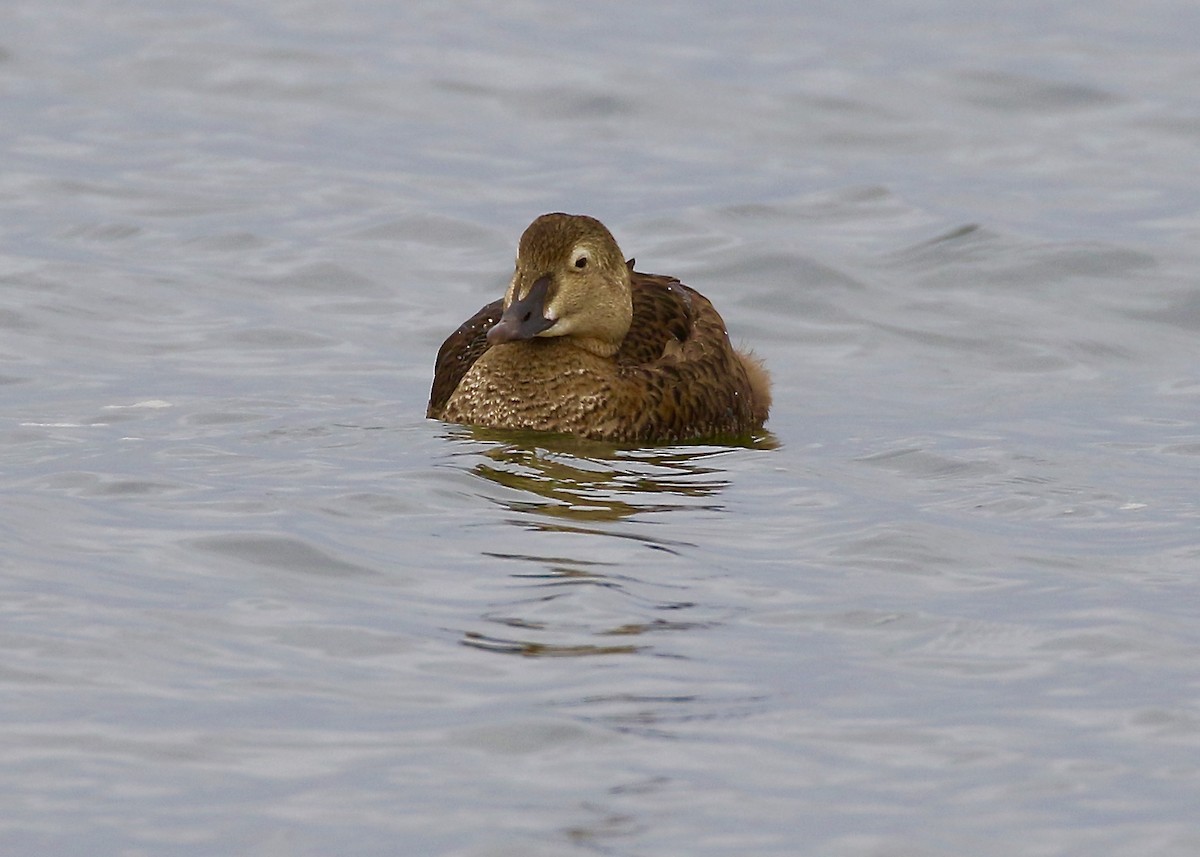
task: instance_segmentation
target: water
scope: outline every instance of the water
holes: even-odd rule
[[[846,855],[1190,855],[1200,850],[1200,583],[1200,361],[1197,9],[1184,3],[862,5],[551,3],[16,2],[0,13],[0,199],[0,612],[0,851],[6,854]],[[452,327],[502,291],[520,230],[549,209],[600,216],[643,270],[677,274],[708,295],[776,376],[771,434],[754,448],[627,449],[479,432],[422,419],[435,351]]]

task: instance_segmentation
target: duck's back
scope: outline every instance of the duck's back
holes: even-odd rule
[[[642,323],[630,330],[618,353],[619,373],[626,382],[612,389],[613,408],[626,416],[630,440],[680,440],[704,437],[740,436],[761,428],[767,416],[770,403],[765,371],[754,358],[738,353],[730,343],[723,319],[707,298],[674,278],[635,273],[632,278],[635,313]]]
[[[651,364],[663,356],[665,351],[686,340],[692,335],[694,320],[694,303],[691,295],[699,295],[674,278],[633,272],[631,278],[631,291],[634,320],[616,355],[617,361],[623,365],[642,365]]]
[[[503,312],[502,300],[484,307],[445,341],[438,355],[427,416],[458,422],[502,428],[560,431],[601,439],[630,442],[674,441],[702,437],[743,435],[761,427],[769,406],[765,375],[756,361],[733,350],[721,318],[706,298],[673,278],[634,272],[631,276],[633,314],[630,329],[613,358],[602,358],[571,345],[568,337],[541,338],[489,348],[485,335]],[[754,373],[761,373],[762,383],[752,384]]]
[[[435,363],[435,372],[427,414],[429,418],[442,419],[447,402],[465,375],[489,347],[486,337],[487,331],[498,322],[503,312],[503,300],[501,299],[482,307],[476,314],[466,321],[446,339],[439,350]]]

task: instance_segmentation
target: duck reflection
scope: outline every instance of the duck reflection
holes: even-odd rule
[[[642,647],[634,645],[616,645],[608,646],[589,644],[568,645],[533,642],[493,637],[473,632],[468,632],[464,635],[463,644],[471,647],[504,654],[514,654],[526,657],[572,657],[636,653]]]
[[[752,437],[745,447],[701,445],[641,448],[629,448],[567,436],[527,433],[502,432],[473,428],[462,433],[476,440],[498,442],[482,450],[473,447],[468,453],[483,458],[471,468],[474,474],[513,492],[494,499],[515,513],[532,513],[558,521],[593,522],[618,521],[637,515],[688,509],[722,510],[717,498],[729,482],[728,472],[719,460],[750,448],[774,448],[774,439],[766,433]]]
[[[648,641],[637,639],[656,633],[696,628],[709,623],[662,617],[659,613],[684,614],[698,607],[693,601],[654,597],[646,591],[651,584],[614,569],[606,574],[597,563],[513,554],[487,553],[492,558],[543,567],[515,572],[510,576],[523,582],[521,598],[494,607],[481,616],[487,622],[502,629],[487,633],[467,632],[463,644],[488,651],[532,657],[570,657],[636,653],[648,647]],[[579,605],[589,603],[593,612],[600,601],[607,605],[596,616],[579,615]],[[606,598],[595,597],[598,590],[605,591]]]
[[[706,517],[723,514],[722,494],[732,481],[734,461],[750,448],[774,448],[770,435],[755,436],[745,447],[697,445],[631,449],[572,437],[453,427],[450,436],[463,444],[455,457],[470,457],[469,472],[484,482],[483,496],[512,515],[507,521],[520,531],[510,539],[503,529],[482,553],[506,571],[503,597],[481,615],[486,629],[464,631],[461,643],[483,651],[533,658],[581,657],[637,654],[650,649],[653,635],[719,624],[713,610],[687,597],[694,574],[695,544],[686,537],[693,533],[701,540]],[[676,525],[663,528],[664,516]],[[511,543],[517,551],[502,550]]]

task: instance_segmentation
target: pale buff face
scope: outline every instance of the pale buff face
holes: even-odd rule
[[[580,346],[601,354],[613,354],[628,331],[632,314],[629,272],[619,247],[609,231],[596,219],[580,215],[547,214],[535,220],[521,237],[514,274],[505,298],[505,308],[524,302],[541,282],[546,296],[535,309],[551,324],[534,335],[542,337],[574,336]]]

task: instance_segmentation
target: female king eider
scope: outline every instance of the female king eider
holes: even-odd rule
[[[769,376],[759,361],[732,348],[723,321],[708,299],[671,277],[633,272],[607,227],[592,217],[553,213],[538,217],[521,236],[514,274],[505,297],[483,308],[446,339],[438,354],[427,416],[451,422],[496,428],[560,432],[613,442],[648,443],[744,436],[763,427],[771,402]]]

